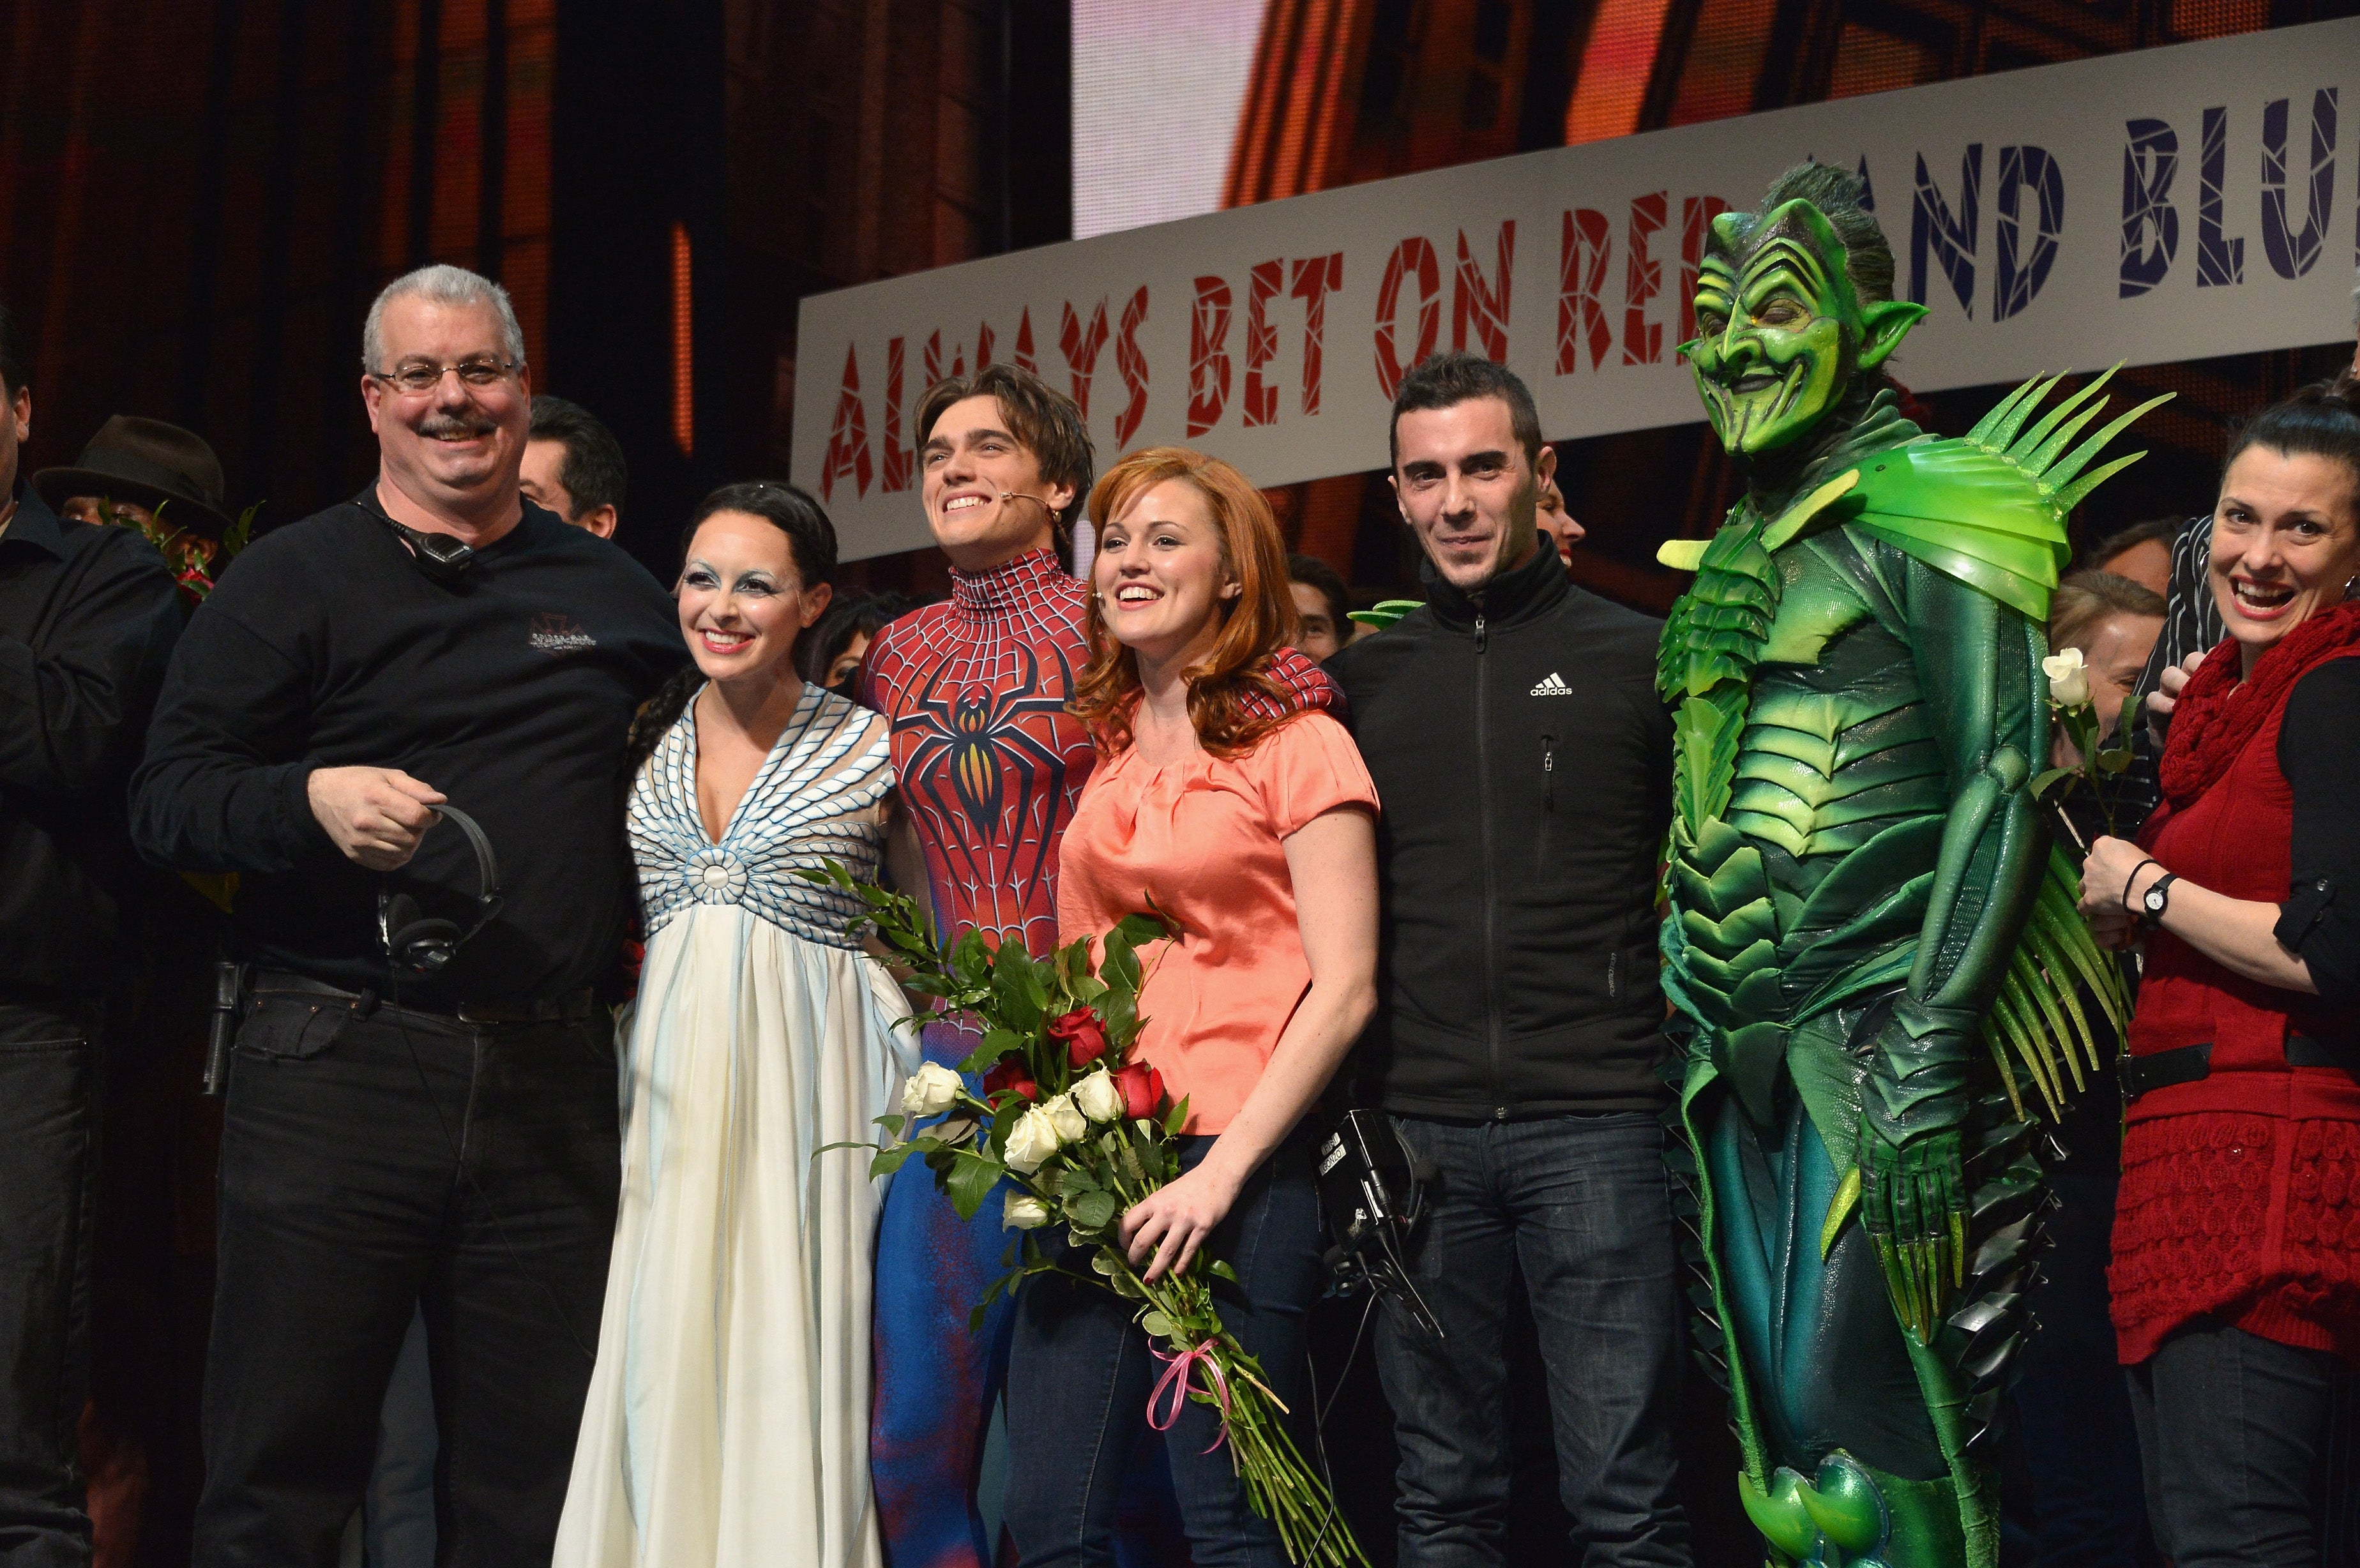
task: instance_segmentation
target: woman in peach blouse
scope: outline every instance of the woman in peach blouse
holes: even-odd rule
[[[1104,476],[1089,499],[1100,541],[1092,573],[1093,660],[1079,682],[1074,709],[1093,727],[1101,754],[1060,850],[1060,941],[1099,933],[1152,904],[1178,928],[1176,940],[1147,950],[1140,1051],[1175,1100],[1188,1099],[1178,1179],[1124,1214],[1121,1236],[1152,1280],[1207,1249],[1237,1273],[1215,1288],[1220,1314],[1291,1409],[1304,1410],[1305,1320],[1320,1285],[1318,1207],[1306,1116],[1372,1011],[1377,926],[1372,784],[1348,734],[1324,709],[1340,699],[1324,675],[1290,648],[1295,619],[1280,533],[1265,500],[1229,465],[1178,448],[1135,452]],[[1005,1517],[1023,1566],[1109,1562],[1118,1493],[1131,1449],[1148,1436],[1147,1399],[1161,1369],[1125,1301],[1095,1285],[1054,1273],[1034,1276],[1020,1296],[1007,1392],[1011,1460]],[[1196,1568],[1284,1563],[1277,1534],[1250,1510],[1209,1407],[1189,1402],[1164,1438]]]

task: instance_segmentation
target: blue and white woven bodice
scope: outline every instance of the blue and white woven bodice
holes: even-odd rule
[[[794,875],[838,860],[861,880],[876,877],[885,833],[874,809],[892,786],[889,733],[882,718],[833,693],[808,684],[789,724],[741,800],[718,844],[708,840],[695,803],[696,735],[694,699],[661,740],[632,786],[627,819],[628,837],[638,871],[646,930],[650,939],[691,904],[736,903],[788,932],[839,948],[858,949],[845,927],[864,908],[851,894]]]

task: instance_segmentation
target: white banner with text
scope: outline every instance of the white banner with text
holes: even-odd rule
[[[793,414],[793,481],[825,500],[849,560],[927,545],[912,412],[932,381],[998,360],[1023,364],[1074,396],[1087,414],[1101,463],[1144,444],[1185,443],[1227,458],[1264,486],[1384,466],[1390,399],[1405,369],[1438,348],[1464,348],[1508,364],[1530,385],[1552,441],[1688,422],[1701,414],[1679,347],[1693,332],[1689,300],[1710,218],[1751,203],[1778,170],[1809,157],[1861,172],[1896,258],[1896,292],[1930,307],[1891,365],[1898,380],[1924,390],[2318,343],[2349,333],[2360,245],[2360,18],[2031,69],[1431,171],[883,280],[803,301]]]

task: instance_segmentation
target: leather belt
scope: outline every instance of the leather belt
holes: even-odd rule
[[[2200,1081],[2209,1078],[2212,1042],[2203,1042],[2149,1054],[2122,1057],[2117,1063],[2120,1086],[2125,1105],[2155,1089]],[[2289,1067],[2322,1067],[2338,1069],[2360,1080],[2360,1051],[2336,1048],[2305,1035],[2290,1032],[2285,1040],[2285,1055]]]
[[[585,1020],[597,1009],[593,991],[586,987],[522,1004],[494,1005],[464,1003],[449,1011],[405,1007],[392,1010],[471,1024],[508,1025]],[[375,993],[348,991],[290,973],[265,971],[255,976],[250,992],[253,996],[301,996],[329,998],[353,1004],[363,1017],[377,1009],[380,1001]]]

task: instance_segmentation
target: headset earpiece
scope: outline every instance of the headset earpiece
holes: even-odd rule
[[[448,964],[462,945],[478,932],[497,915],[502,901],[497,863],[486,835],[469,815],[447,805],[432,808],[439,818],[455,823],[468,839],[476,860],[479,882],[475,921],[464,930],[450,920],[424,918],[417,901],[409,894],[381,891],[378,898],[379,936],[389,963],[397,973],[421,978],[432,977]]]

